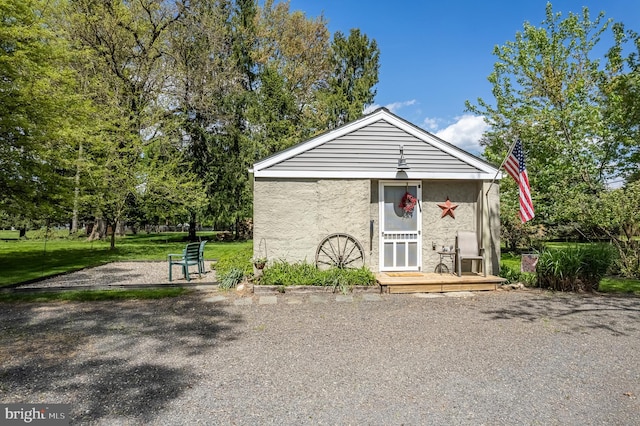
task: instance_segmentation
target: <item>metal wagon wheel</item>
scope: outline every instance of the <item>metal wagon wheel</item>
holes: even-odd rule
[[[364,251],[362,246],[359,241],[349,234],[335,233],[327,236],[321,241],[317,248],[316,255],[316,266],[319,268],[336,267],[344,269],[356,269],[364,266]]]
[[[435,267],[434,271],[435,273],[439,273],[441,274],[445,273],[449,273],[449,268],[446,264],[442,263],[440,263]]]

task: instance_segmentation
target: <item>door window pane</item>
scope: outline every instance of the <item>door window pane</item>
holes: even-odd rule
[[[409,242],[408,245],[408,256],[409,262],[408,266],[417,266],[418,264],[418,246],[417,242]]]
[[[408,243],[403,242],[399,242],[397,243],[396,244],[396,266],[403,267],[401,266],[406,266],[406,244]]]
[[[391,267],[395,266],[393,262],[393,243],[385,243],[384,246],[384,266],[387,267]]]
[[[401,201],[405,193],[408,192],[414,196],[417,196],[417,186],[411,186],[384,186],[384,231],[416,231],[418,224],[416,210],[420,207],[416,205],[413,214],[409,215],[405,215],[405,211],[400,206]]]

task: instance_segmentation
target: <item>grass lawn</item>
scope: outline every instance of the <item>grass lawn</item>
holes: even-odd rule
[[[116,239],[116,250],[110,250],[109,241],[98,241],[88,242],[84,239],[52,239],[47,241],[40,239],[30,239],[15,241],[0,241],[0,287],[66,272],[115,261],[148,260],[166,261],[168,253],[181,253],[185,245],[186,233],[163,233],[161,234],[148,234],[130,235]],[[205,247],[205,259],[216,259],[222,256],[251,246],[253,242],[226,242],[210,241]],[[202,233],[197,236],[204,238],[213,238],[213,233]]]
[[[604,277],[600,283],[599,287],[599,291],[609,293],[632,293],[640,295],[640,280],[634,279],[628,279],[616,277]]]
[[[20,293],[0,293],[0,302],[12,303],[25,302],[31,302],[70,301],[102,301],[113,300],[136,299],[158,299],[168,297],[175,297],[192,291],[184,288],[156,288],[152,289],[114,290],[94,290],[72,291],[48,292]]]
[[[20,238],[19,237],[19,231],[4,230],[0,230],[0,240],[5,239],[11,240]]]

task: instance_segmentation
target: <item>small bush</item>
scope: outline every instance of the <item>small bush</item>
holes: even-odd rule
[[[224,289],[229,289],[235,287],[243,280],[245,274],[242,269],[237,268],[233,268],[223,275],[220,280],[219,284],[219,288]]]
[[[623,246],[622,245],[618,246],[618,256],[616,257],[615,264],[616,269],[621,276],[628,278],[640,278],[640,253],[638,241],[632,241],[634,242],[629,242]]]
[[[526,273],[520,272],[520,270],[501,262],[499,276],[506,279],[508,284],[513,283],[522,283],[529,287],[535,285],[536,281],[536,274],[530,273]]]
[[[614,261],[614,253],[609,245],[582,245],[580,246],[545,251],[541,254],[537,265],[538,285],[543,288],[547,288],[558,291],[593,291],[598,290],[600,280],[606,275]]]
[[[277,261],[265,269],[261,278],[259,284],[264,285],[278,285],[285,286],[298,285],[321,286],[337,286],[341,288],[358,285],[371,285],[375,284],[375,278],[369,269],[365,267],[357,269],[345,269],[333,268],[326,270],[318,270],[315,265],[305,262],[291,264],[283,261]]]

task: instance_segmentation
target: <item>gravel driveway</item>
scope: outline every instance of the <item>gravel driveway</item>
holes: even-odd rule
[[[39,289],[103,289],[153,285],[169,283],[168,268],[168,262],[144,261],[136,262],[113,262],[100,266],[83,269],[75,272],[59,275],[24,285],[20,285],[18,289],[24,290]],[[216,276],[215,271],[210,270],[210,262],[206,262],[204,274],[199,276],[195,267],[190,267],[190,284],[196,285],[201,284],[212,284],[216,282]],[[179,266],[173,266],[173,284],[183,285],[187,284]]]
[[[627,297],[553,294],[535,291],[488,292],[437,297],[394,295],[339,297],[333,294],[276,296],[243,298],[199,290],[173,300],[0,305],[0,402],[71,403],[72,424],[236,424],[243,425],[356,424],[385,425],[408,424],[569,425],[639,425],[640,401],[640,297]]]

